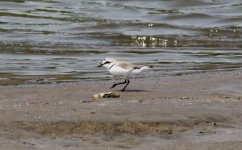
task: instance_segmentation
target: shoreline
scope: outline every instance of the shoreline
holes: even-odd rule
[[[158,149],[162,147],[164,149],[192,149],[197,146],[201,149],[213,148],[214,149],[236,149],[242,145],[241,113],[242,105],[242,71],[234,71],[230,72],[223,72],[192,74],[179,76],[163,77],[152,80],[141,79],[131,80],[131,84],[127,88],[126,92],[115,91],[121,95],[120,98],[105,98],[94,100],[92,95],[102,92],[114,91],[122,88],[118,87],[113,91],[108,88],[112,85],[112,81],[87,81],[75,83],[39,84],[11,86],[0,86],[0,134],[2,134],[0,144],[5,149],[55,149],[121,149],[145,149],[149,148]]]

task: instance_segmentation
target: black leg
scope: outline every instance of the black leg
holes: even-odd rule
[[[130,82],[129,79],[126,79],[127,81],[126,85],[124,87],[121,91],[125,91],[126,87],[128,86]]]
[[[118,85],[127,83],[127,82],[126,78],[124,82],[122,82],[114,83],[111,88],[113,88],[117,86]]]

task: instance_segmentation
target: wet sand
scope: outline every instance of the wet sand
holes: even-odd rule
[[[1,149],[36,150],[50,149],[54,150],[69,149],[73,150],[88,149],[92,150],[109,149],[177,149],[186,150],[193,149],[202,150],[206,149],[221,150],[226,149],[235,150],[242,145],[242,92],[242,71],[228,72],[204,73],[178,76],[162,77],[149,81],[145,79],[139,79],[131,80],[131,83],[126,92],[119,92],[120,98],[93,99],[92,96],[97,93],[113,91],[108,88],[112,85],[112,81],[86,81],[78,83],[40,84],[9,86],[4,86],[0,87],[0,140]],[[116,90],[122,88],[117,86]]]

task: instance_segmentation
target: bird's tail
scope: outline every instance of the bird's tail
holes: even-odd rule
[[[141,71],[153,68],[153,66],[142,66],[140,69]]]
[[[144,70],[147,70],[153,68],[152,66],[142,66],[140,67],[139,67],[135,68],[137,67],[134,68],[133,73],[138,75],[138,74]]]

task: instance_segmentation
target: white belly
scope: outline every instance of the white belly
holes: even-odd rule
[[[110,69],[109,70],[109,71],[111,74],[117,76],[115,75],[120,76],[120,75],[129,76],[132,72],[132,68],[128,69],[125,69],[118,66],[115,66]]]

